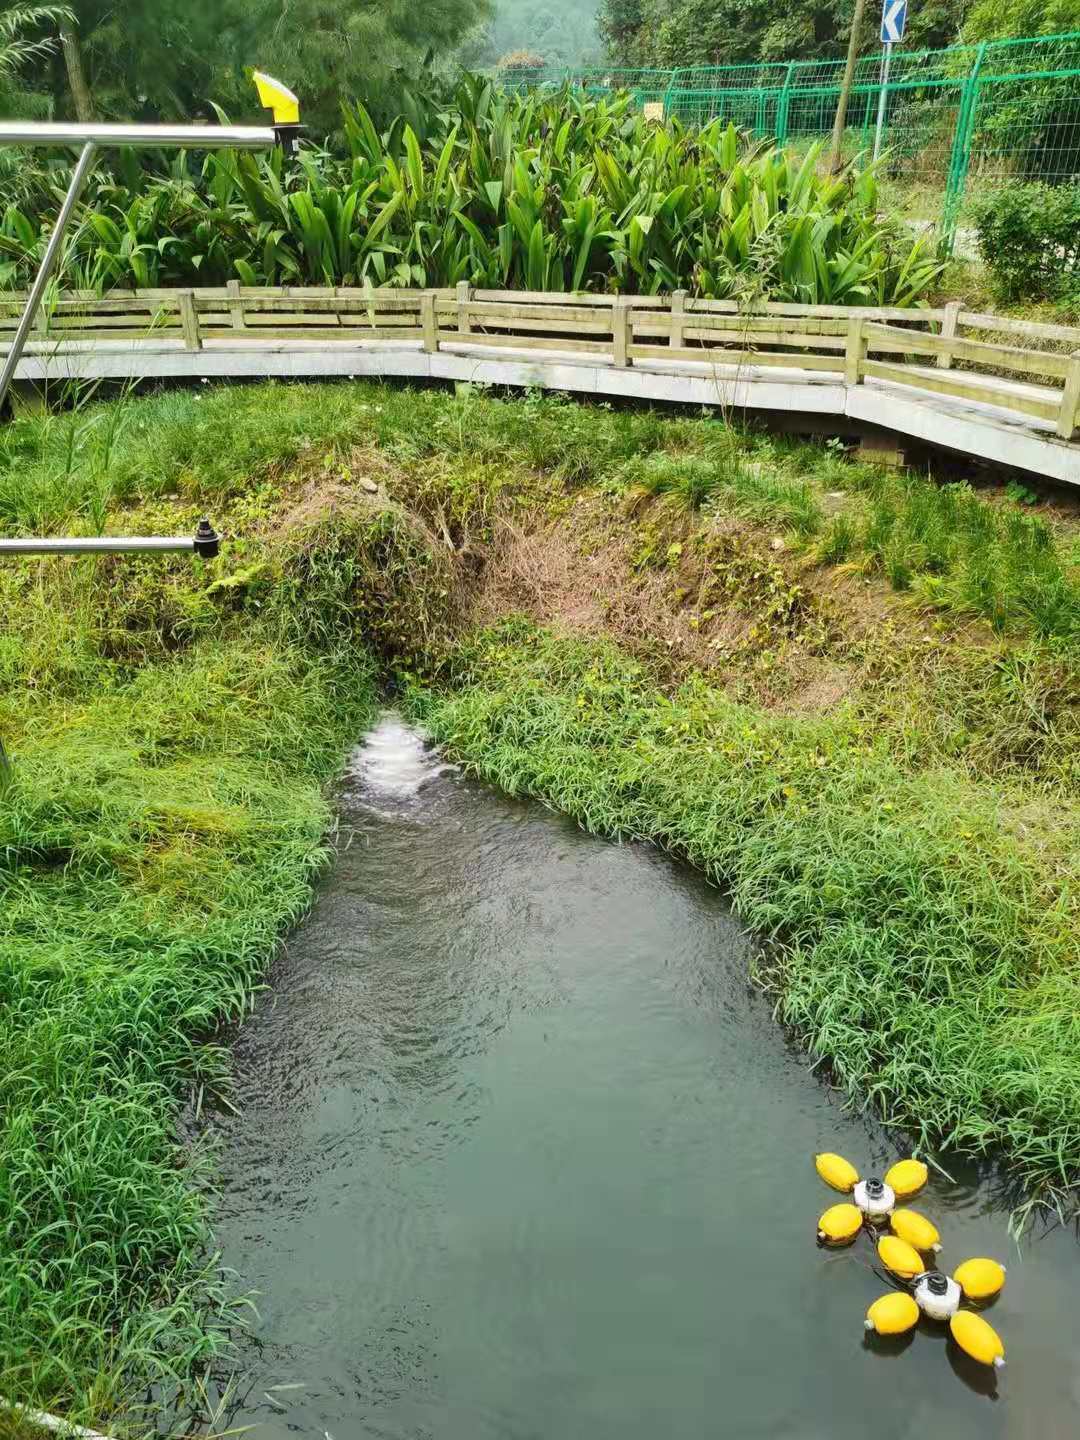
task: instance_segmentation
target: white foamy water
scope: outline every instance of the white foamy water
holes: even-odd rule
[[[380,719],[353,756],[349,766],[349,773],[373,792],[405,798],[415,795],[424,783],[432,779],[450,767],[429,750],[422,732],[405,724],[396,712],[388,711]]]

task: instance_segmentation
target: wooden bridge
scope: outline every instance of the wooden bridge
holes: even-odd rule
[[[234,283],[220,288],[63,293],[44,309],[15,380],[39,387],[76,379],[218,378],[399,376],[530,387],[657,402],[788,413],[796,417],[835,417],[1064,483],[1080,485],[1080,329],[969,312],[956,302],[937,309],[815,307],[774,302],[746,311],[732,302],[694,299],[681,292],[665,297],[620,297],[457,289],[247,288]],[[11,291],[0,300],[0,345],[12,333],[24,297]]]

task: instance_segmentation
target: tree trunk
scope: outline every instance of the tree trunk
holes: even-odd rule
[[[828,169],[830,174],[836,173],[841,167],[843,142],[848,106],[853,83],[866,5],[866,0],[856,0],[848,50],[847,61],[838,101],[832,137]]]
[[[60,35],[69,84],[77,120],[82,123],[92,123],[95,117],[91,93],[86,78],[77,36],[73,28],[67,23],[61,23],[60,28]]]

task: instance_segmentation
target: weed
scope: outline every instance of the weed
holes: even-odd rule
[[[829,522],[821,538],[817,551],[817,558],[822,565],[838,565],[846,562],[856,546],[857,536],[855,525],[849,516],[841,514],[833,517]]]

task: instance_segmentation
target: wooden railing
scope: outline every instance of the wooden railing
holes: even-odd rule
[[[306,287],[250,288],[234,283],[216,288],[64,293],[43,311],[36,334],[36,351],[71,350],[113,342],[172,345],[192,351],[229,344],[399,342],[431,353],[464,345],[499,350],[549,351],[624,368],[639,362],[701,362],[718,367],[778,367],[797,372],[832,372],[849,385],[886,381],[1050,421],[1063,439],[1074,439],[1080,426],[1080,329],[969,312],[956,302],[937,309],[857,308],[768,303],[746,312],[733,302],[695,299],[680,291],[665,297],[521,292],[475,289],[464,283],[453,289],[416,290]],[[0,345],[12,333],[23,297],[10,291],[0,297]]]

